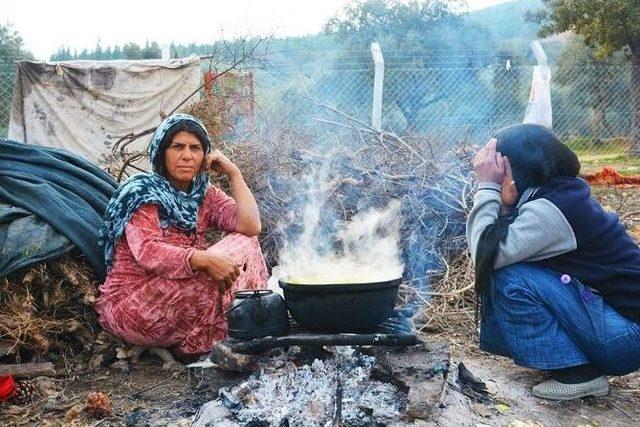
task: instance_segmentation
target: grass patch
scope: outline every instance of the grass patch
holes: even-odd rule
[[[582,166],[581,173],[593,173],[598,171],[604,167],[611,167],[615,169],[622,175],[640,175],[640,157],[633,157],[623,153],[612,153],[608,154],[597,154],[579,155]]]
[[[640,175],[640,157],[629,156],[630,143],[629,139],[620,137],[608,139],[598,142],[586,137],[575,137],[568,140],[566,145],[574,151],[579,157],[582,167],[581,171],[583,174],[590,173],[594,173],[600,170],[604,167],[611,167],[615,169],[622,175]]]
[[[609,155],[613,154],[618,155],[622,155],[630,150],[630,142],[628,138],[622,137],[611,138],[599,141],[593,139],[588,137],[572,137],[565,144],[574,151],[580,157],[593,155],[595,152],[598,155]]]

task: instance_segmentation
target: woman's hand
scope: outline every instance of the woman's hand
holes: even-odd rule
[[[493,137],[487,144],[486,146],[479,150],[473,162],[474,169],[478,182],[491,182],[499,184],[503,183],[505,173],[504,162],[501,153],[496,152],[497,140]]]
[[[517,200],[518,194],[514,179],[510,162],[507,156],[503,156],[504,168],[504,178],[502,182],[501,189],[501,199],[503,207],[507,210],[511,209]]]
[[[258,235],[261,230],[261,223],[258,208],[255,200],[243,177],[239,168],[218,150],[206,156],[203,164],[206,172],[214,171],[228,176],[233,196],[236,203],[237,219],[236,232],[252,237]]]
[[[219,291],[226,292],[232,286],[241,273],[240,266],[230,256],[223,254],[218,254],[200,250],[192,255],[190,262],[192,270],[204,271],[211,278],[222,285]]]
[[[229,176],[229,177],[240,172],[239,168],[230,160],[223,154],[219,150],[215,150],[210,154],[207,155],[203,161],[203,165],[205,172],[209,173],[212,171]]]

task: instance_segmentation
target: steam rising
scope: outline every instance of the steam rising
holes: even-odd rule
[[[337,224],[334,236],[324,236],[320,224],[323,203],[315,196],[303,211],[303,230],[296,240],[286,242],[280,253],[280,279],[291,283],[314,284],[334,284],[379,282],[400,278],[404,270],[399,244],[401,231],[400,201],[392,200],[385,209],[372,209],[356,214],[348,221],[341,221]],[[327,239],[331,244],[327,245]]]

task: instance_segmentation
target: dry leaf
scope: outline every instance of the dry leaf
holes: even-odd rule
[[[508,405],[502,404],[498,404],[493,407],[501,414],[506,414],[508,411],[509,413],[510,408]]]

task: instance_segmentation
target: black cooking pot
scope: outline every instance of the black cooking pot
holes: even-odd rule
[[[250,339],[289,334],[289,320],[285,303],[282,297],[268,289],[239,291],[234,293],[234,299],[226,313],[228,324],[228,334],[231,338],[240,339]]]
[[[321,332],[351,332],[358,333],[371,332],[392,314],[401,281],[400,277],[394,280],[374,283],[338,284],[319,285],[315,284],[293,284],[281,281],[279,283],[284,292],[287,307],[292,317],[305,329]]]

